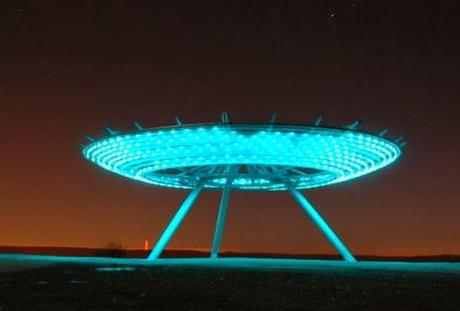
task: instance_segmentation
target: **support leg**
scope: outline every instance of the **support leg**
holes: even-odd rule
[[[221,199],[216,223],[216,227],[213,242],[210,256],[217,259],[221,243],[223,232],[228,207],[230,191],[230,186],[228,185],[224,187]]]
[[[288,184],[287,185],[288,190],[305,211],[309,215],[316,225],[322,232],[347,262],[356,262],[356,259],[354,257],[344,244],[322,217],[299,191]]]
[[[204,182],[200,182],[191,192],[186,198],[162,234],[160,238],[153,249],[149,255],[147,259],[150,260],[158,259],[164,249],[167,245],[174,234],[177,230],[180,225],[198,197],[204,186]]]

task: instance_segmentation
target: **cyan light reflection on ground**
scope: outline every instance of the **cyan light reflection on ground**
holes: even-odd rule
[[[116,269],[129,268],[118,271],[127,271],[133,268],[148,268],[155,269],[155,267],[203,267],[225,269],[231,269],[235,268],[239,269],[264,270],[297,270],[301,271],[316,270],[358,269],[430,272],[460,273],[460,263],[432,262],[395,262],[369,261],[349,262],[337,260],[325,260],[262,258],[232,258],[226,257],[217,259],[209,258],[174,258],[150,260],[138,259],[87,257],[50,256],[40,255],[8,254],[0,254],[0,267],[11,265],[21,265],[29,268],[59,264],[74,264],[94,266],[99,271],[117,271]]]

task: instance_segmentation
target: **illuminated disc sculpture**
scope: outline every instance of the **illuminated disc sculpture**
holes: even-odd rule
[[[352,254],[328,224],[302,194],[299,190],[321,187],[351,180],[369,174],[385,167],[394,162],[400,155],[404,142],[400,139],[394,141],[384,137],[386,132],[375,134],[364,133],[357,129],[359,121],[342,128],[325,127],[321,125],[321,119],[310,125],[295,125],[275,123],[273,117],[271,122],[266,124],[232,124],[225,112],[222,116],[222,123],[184,125],[177,119],[177,126],[144,129],[139,123],[135,123],[137,130],[130,132],[120,133],[107,128],[109,136],[97,139],[89,137],[90,143],[83,147],[83,154],[86,159],[107,170],[131,179],[157,186],[191,190],[155,245],[147,259],[153,260],[159,257],[203,190],[223,190],[217,217],[215,232],[211,250],[211,258],[218,257],[231,191],[288,191],[347,262],[356,261]]]

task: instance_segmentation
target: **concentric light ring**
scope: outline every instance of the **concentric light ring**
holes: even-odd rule
[[[158,186],[189,189],[194,188],[199,180],[206,180],[204,188],[211,189],[220,189],[229,183],[234,190],[269,191],[284,191],[287,183],[298,189],[313,188],[346,181],[374,172],[394,162],[401,155],[401,148],[395,143],[387,138],[354,130],[316,126],[300,126],[276,124],[203,124],[174,127],[147,129],[100,138],[83,148],[83,155],[94,164],[114,173],[128,178]]]

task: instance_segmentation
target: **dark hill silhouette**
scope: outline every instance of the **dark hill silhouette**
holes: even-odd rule
[[[110,257],[141,258],[146,258],[150,251],[138,249],[122,249],[116,250],[108,248],[90,248],[68,247],[39,247],[17,246],[0,246],[0,253],[35,254],[65,256],[87,256]],[[284,254],[256,252],[240,252],[228,251],[219,255],[222,257],[247,257],[280,258],[318,259],[340,260],[342,259],[339,255],[321,254]],[[356,255],[357,259],[361,260],[390,261],[419,261],[460,262],[460,255],[456,255],[440,254],[441,255],[418,256],[386,256],[364,255]],[[209,257],[209,252],[193,250],[164,250],[162,257],[168,258],[189,257]]]

